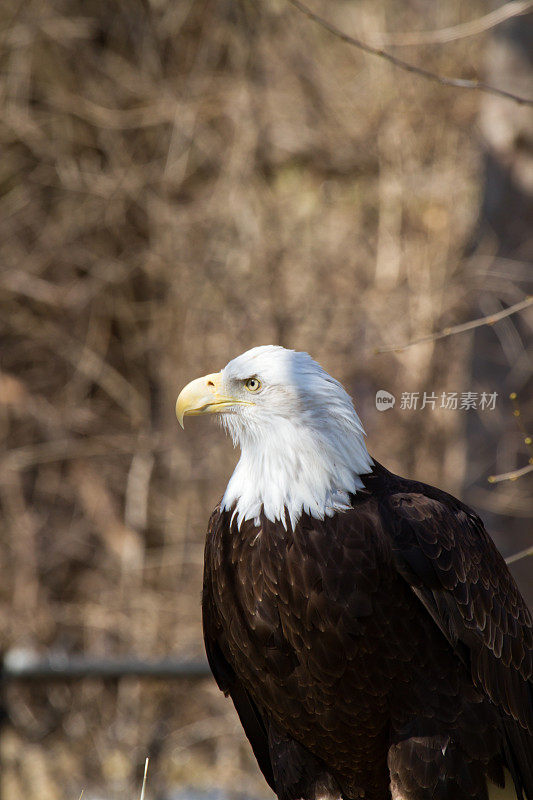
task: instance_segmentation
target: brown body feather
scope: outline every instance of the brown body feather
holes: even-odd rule
[[[453,497],[432,487],[398,478],[378,465],[365,479],[365,489],[353,497],[353,508],[322,521],[303,515],[293,531],[261,517],[261,525],[231,523],[231,513],[214,510],[206,542],[203,604],[204,634],[208,658],[219,687],[232,698],[263,773],[281,800],[312,800],[327,796],[373,800],[462,800],[487,798],[486,779],[502,784],[504,766],[512,773],[518,795],[533,799],[532,619],[506,566],[476,515]]]

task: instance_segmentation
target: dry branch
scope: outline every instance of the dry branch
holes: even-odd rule
[[[454,326],[445,328],[442,331],[424,336],[401,345],[389,345],[381,347],[375,349],[374,353],[379,354],[389,352],[401,352],[409,348],[419,344],[434,341],[456,334],[464,332],[486,325],[492,325],[500,320],[533,305],[533,296],[531,296],[501,311],[473,320]]]
[[[489,476],[488,481],[491,483],[495,483],[510,480],[512,481],[532,471],[533,471],[533,463],[531,463],[519,469],[496,475]]]
[[[437,83],[443,86],[477,91],[501,97],[522,105],[533,106],[533,98],[527,98],[498,88],[478,80],[453,78],[441,75],[403,60],[384,50],[345,33],[306,6],[298,0],[286,0],[293,6],[310,19],[341,40],[369,54],[382,58],[401,70],[414,74]]]
[[[427,31],[414,31],[376,34],[372,39],[372,44],[376,46],[413,46],[431,44],[444,44],[485,32],[510,19],[528,13],[533,7],[533,0],[512,0],[498,8],[476,19],[440,29]]]
[[[531,454],[528,464],[521,468],[504,473],[489,476],[487,481],[491,484],[508,480],[514,481],[533,470],[533,455],[532,438],[528,433],[522,420],[521,411],[516,391],[509,394],[514,407],[513,416],[518,427],[524,438],[524,442]]]
[[[505,559],[508,565],[516,562],[526,557],[533,555],[533,545]]]

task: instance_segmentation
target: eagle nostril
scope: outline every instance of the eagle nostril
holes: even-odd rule
[[[214,382],[210,380],[207,382],[207,386],[213,388],[215,388]]]

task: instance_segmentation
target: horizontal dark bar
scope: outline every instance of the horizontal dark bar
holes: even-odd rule
[[[109,679],[132,678],[163,679],[167,680],[180,679],[199,679],[209,676],[211,672],[206,661],[189,661],[166,659],[158,661],[145,661],[133,658],[112,660],[73,656],[68,658],[58,657],[51,657],[41,660],[5,659],[0,672],[0,680],[32,682],[41,681],[67,681],[88,678]]]

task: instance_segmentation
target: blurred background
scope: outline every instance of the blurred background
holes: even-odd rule
[[[0,4],[0,649],[3,654],[202,659],[200,600],[203,544],[207,520],[238,457],[221,431],[204,419],[192,419],[183,433],[177,426],[173,407],[180,387],[254,345],[273,343],[308,351],[351,392],[366,428],[370,452],[390,469],[437,485],[463,498],[479,511],[505,557],[531,548],[531,473],[490,483],[487,478],[527,467],[533,452],[525,440],[532,413],[531,370],[533,316],[529,308],[488,326],[395,352],[375,352],[510,307],[533,293],[533,114],[531,108],[475,91],[449,89],[394,68],[343,43],[280,0],[9,0]],[[71,683],[4,683],[0,735],[1,799],[111,798],[138,797],[145,756],[150,756],[150,797],[270,796],[230,703],[208,677],[199,681],[83,680]],[[495,10],[490,1],[315,0],[312,7],[345,31],[443,75],[480,79],[518,94],[532,96],[533,16],[525,14],[467,36],[462,25]],[[494,410],[439,409],[442,392],[498,393]],[[524,593],[533,601],[532,558],[523,554],[510,565]],[[402,409],[402,393],[437,394],[436,408]],[[393,410],[377,411],[374,397],[381,388],[397,396]]]

